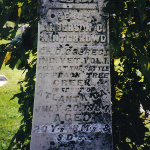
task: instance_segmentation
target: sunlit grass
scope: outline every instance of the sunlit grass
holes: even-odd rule
[[[15,94],[19,92],[19,86],[18,81],[22,80],[24,77],[24,75],[22,75],[22,71],[20,71],[16,69],[13,70],[8,67],[3,65],[1,70],[0,71],[0,75],[5,75],[9,80],[8,82],[1,87],[0,88],[0,150],[4,150],[7,149],[12,138],[14,136],[18,129],[20,125],[20,122],[22,118],[21,114],[18,111],[19,105],[16,97],[14,100],[10,100],[13,96]]]

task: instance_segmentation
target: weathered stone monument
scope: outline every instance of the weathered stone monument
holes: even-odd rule
[[[103,0],[40,0],[39,5],[38,45],[36,84],[33,118],[33,122],[31,138],[31,150],[108,150],[112,150],[111,108],[110,77],[109,50],[109,45],[108,22],[107,17],[102,10],[104,6]]]

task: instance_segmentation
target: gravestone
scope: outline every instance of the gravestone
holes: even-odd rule
[[[0,75],[0,87],[1,87],[8,82],[8,80],[4,75]]]
[[[108,16],[103,12],[104,2],[101,0],[40,0],[39,5],[38,44],[36,80],[35,98],[33,116],[33,120],[30,149],[33,150],[80,150],[108,150],[112,149],[111,107],[110,74],[109,51],[109,39]]]

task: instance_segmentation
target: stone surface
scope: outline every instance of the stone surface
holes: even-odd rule
[[[4,75],[0,75],[0,87],[7,83],[8,81],[8,80]]]
[[[110,75],[109,52],[109,33],[107,15],[104,14],[102,10],[104,4],[102,0],[97,1],[89,0],[56,0],[52,1],[46,0],[41,0],[39,6],[39,12],[40,18],[38,28],[38,48],[36,81],[35,100],[34,104],[33,121],[31,139],[31,150],[54,150],[58,149],[63,150],[108,150],[112,149],[111,107]]]

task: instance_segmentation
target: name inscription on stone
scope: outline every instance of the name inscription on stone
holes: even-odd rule
[[[78,150],[84,149],[85,150],[89,149],[96,150],[104,149],[108,150],[112,149],[112,144],[111,113],[110,73],[109,54],[109,40],[107,16],[102,11],[103,5],[103,1],[79,0],[74,1],[70,0],[61,0],[57,1],[41,0],[39,6],[39,10],[40,18],[38,28],[38,53],[37,60],[36,83],[32,130],[31,139],[31,150],[46,150],[50,149],[52,150],[56,149],[65,150],[71,149]]]

